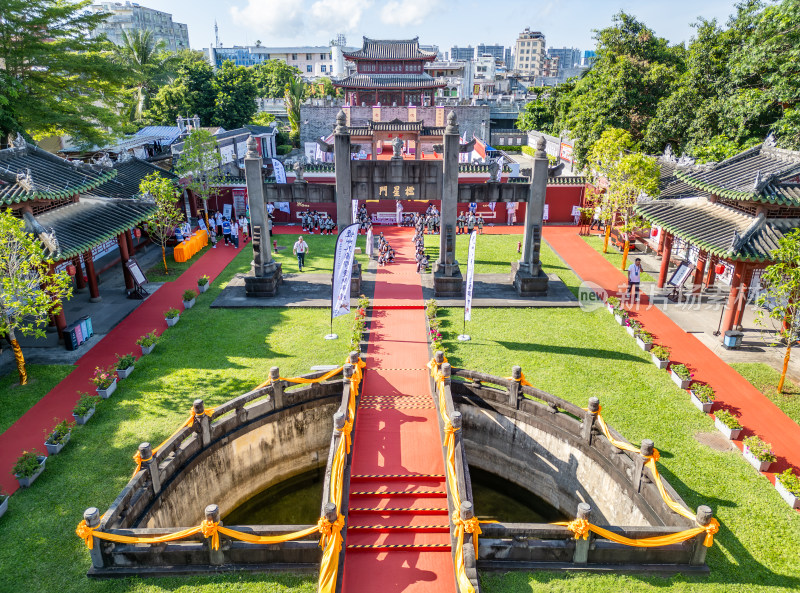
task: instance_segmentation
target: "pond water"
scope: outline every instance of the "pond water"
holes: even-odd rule
[[[288,525],[315,524],[320,515],[324,468],[297,476],[259,493],[222,518],[227,525]],[[562,520],[566,518],[554,508],[530,492],[493,474],[474,468],[470,468],[475,508],[480,519],[514,523],[543,523]]]

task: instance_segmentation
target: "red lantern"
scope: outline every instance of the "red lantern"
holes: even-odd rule
[[[71,264],[66,267],[66,270],[69,276],[75,276],[76,274],[76,267]]]
[[[134,231],[134,237],[136,238],[140,238],[141,236],[141,229],[137,228],[135,228]]]
[[[725,264],[721,263],[717,263],[715,267],[715,272],[717,275],[721,275],[725,272],[726,268]]]

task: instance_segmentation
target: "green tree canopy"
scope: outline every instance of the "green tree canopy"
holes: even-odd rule
[[[221,159],[214,136],[206,129],[195,130],[186,138],[176,166],[176,173],[188,183],[186,187],[190,190],[203,202],[206,223],[208,227],[208,214],[207,201],[216,194],[221,177]]]
[[[140,194],[153,201],[156,206],[156,210],[147,220],[147,230],[152,240],[161,246],[162,254],[162,261],[164,266],[165,274],[169,274],[166,259],[166,244],[173,235],[176,226],[183,222],[185,217],[178,205],[180,190],[174,182],[154,172],[148,175],[140,184]]]
[[[248,123],[257,110],[256,100],[258,94],[252,70],[242,66],[237,66],[231,61],[225,61],[216,72],[213,82],[213,86],[215,93],[215,108],[214,123],[230,130],[239,128]]]
[[[149,110],[146,115],[147,120],[156,125],[174,125],[178,116],[191,117],[195,114],[199,116],[202,125],[210,125],[214,123],[215,107],[214,71],[201,51],[183,50],[178,53],[174,67],[175,75],[171,82],[161,87],[151,101]]]
[[[254,78],[258,93],[258,97],[271,98],[283,98],[286,85],[301,73],[296,67],[290,66],[281,60],[273,59],[261,63],[253,67]]]

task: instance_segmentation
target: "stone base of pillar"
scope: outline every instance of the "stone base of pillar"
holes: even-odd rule
[[[102,297],[100,296],[96,297],[90,297],[89,302],[94,303],[98,303],[102,301]]]
[[[351,298],[355,298],[359,297],[361,293],[362,277],[362,271],[361,264],[354,260],[351,277],[350,294]]]
[[[511,263],[511,280],[516,289],[519,296],[523,297],[546,296],[548,292],[549,277],[541,270],[537,276],[532,275],[529,271],[520,269],[519,261]]]
[[[278,286],[282,281],[282,265],[274,262],[270,265],[263,266],[264,276],[259,276],[251,275],[245,276],[245,292],[247,297],[260,298],[276,297],[278,290]]]
[[[447,277],[443,272],[434,272],[434,293],[436,297],[451,297],[463,295],[463,276],[459,271]]]

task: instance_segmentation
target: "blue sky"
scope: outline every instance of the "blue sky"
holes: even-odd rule
[[[466,46],[481,43],[511,45],[520,31],[526,27],[545,32],[548,47],[574,46],[584,50],[593,48],[592,30],[610,25],[612,15],[620,9],[633,13],[661,35],[673,42],[688,41],[694,30],[689,26],[698,17],[715,18],[724,23],[733,11],[733,0],[643,0],[636,2],[616,0],[410,0],[138,0],[139,4],[172,13],[174,20],[188,24],[191,46],[200,50],[214,40],[213,25],[216,18],[220,29],[220,40],[224,46],[252,44],[259,39],[265,46],[288,45],[326,45],[339,31],[347,35],[348,45],[359,45],[362,35],[378,38],[399,38],[419,36],[422,43],[439,45],[443,51],[453,45]]]

